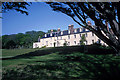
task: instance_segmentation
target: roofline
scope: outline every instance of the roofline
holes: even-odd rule
[[[67,35],[58,35],[60,36],[56,36],[44,37],[40,38],[40,39],[53,37],[65,36]],[[85,32],[73,33],[74,34],[78,34],[83,33],[90,32],[92,31],[83,31]],[[71,34],[66,34],[69,35],[73,35]]]
[[[64,31],[59,31],[61,32],[66,31],[68,30],[62,30]],[[73,28],[76,29],[80,29],[78,28]],[[51,32],[54,33],[58,33],[56,32]],[[49,33],[44,33],[47,34],[51,34]],[[84,27],[79,27],[82,28]]]

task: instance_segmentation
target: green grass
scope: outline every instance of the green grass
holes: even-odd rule
[[[58,59],[61,59],[59,55],[57,55],[57,53],[52,53],[52,54],[49,54],[44,56],[35,56],[30,58],[21,58],[21,59],[10,59],[10,60],[3,60],[3,64],[2,65],[3,67],[12,68],[13,67],[14,68],[14,67],[18,67],[23,65],[28,65],[28,64],[36,64],[39,63],[39,61],[50,61],[50,60],[58,60]],[[38,62],[37,62],[38,61]]]
[[[52,48],[38,49],[34,49],[8,50],[3,50],[3,52],[5,60],[4,59],[2,63],[3,65],[3,80],[43,80],[99,80],[97,79],[104,80],[111,80],[109,79],[117,80],[118,77],[119,78],[120,68],[120,57],[115,57],[111,55],[93,55],[81,53],[79,50],[81,48],[77,47],[63,47],[58,48]],[[108,76],[109,77],[104,77],[104,76]],[[9,59],[8,57],[9,55]],[[114,76],[114,79],[113,78]]]
[[[62,56],[57,54],[59,53],[56,51],[55,52],[51,49],[50,48],[46,48],[44,49],[22,49],[8,50],[3,50],[2,54],[3,58],[8,58],[7,60],[3,60],[2,64],[3,68],[10,68],[19,67],[25,65],[32,64],[36,64],[40,62],[38,61],[45,61],[56,60],[60,60],[63,58],[59,56]],[[33,54],[38,54],[38,56],[35,55],[29,56],[30,51],[31,52],[33,52]],[[16,56],[20,56],[20,57],[13,59],[9,59],[9,58],[16,57]],[[29,54],[27,55],[23,56],[25,55],[23,54]],[[44,56],[41,56],[42,53]],[[38,52],[35,52],[36,51]]]
[[[27,53],[37,50],[38,49],[2,49],[2,56],[3,58],[7,57],[11,57],[24,54]]]

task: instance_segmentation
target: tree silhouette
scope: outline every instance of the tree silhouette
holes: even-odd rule
[[[85,28],[86,28],[96,34],[96,36],[100,38],[102,40],[108,45],[115,50],[117,54],[120,54],[120,25],[119,27],[120,21],[120,2],[99,2],[95,3],[91,2],[47,2],[48,5],[49,3],[49,5],[54,11],[61,12],[72,18],[76,23]],[[87,19],[90,19],[94,21],[95,26],[91,25],[91,22],[87,22]]]
[[[27,8],[28,5],[29,7],[31,3],[23,2],[2,2],[2,13],[6,12],[10,10],[14,10],[23,14],[24,14],[28,15]]]
[[[16,43],[12,40],[8,41],[6,44],[6,48],[9,49],[14,49],[16,47]]]

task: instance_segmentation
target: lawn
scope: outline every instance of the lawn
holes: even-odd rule
[[[3,58],[7,57],[11,57],[23,54],[31,52],[36,50],[38,49],[2,49],[2,54],[3,52],[2,56]]]
[[[3,69],[3,80],[99,80],[97,79],[104,80],[112,79],[115,80],[119,80],[120,78],[119,76],[120,72],[120,57],[112,56],[111,54],[107,55],[103,55],[87,54],[81,53],[79,49],[81,48],[79,47],[60,47],[58,48],[51,48],[37,49],[33,49],[7,50],[3,50],[3,63],[2,61]]]

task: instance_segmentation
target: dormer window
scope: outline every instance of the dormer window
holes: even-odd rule
[[[76,34],[77,30],[77,29],[75,29],[74,31]]]
[[[47,34],[45,34],[45,37],[47,37]]]
[[[68,34],[70,34],[70,30],[68,30]]]
[[[86,31],[89,31],[87,28]]]
[[[52,36],[52,33],[50,33],[50,36]]]
[[[63,31],[61,31],[61,35],[63,35]]]

